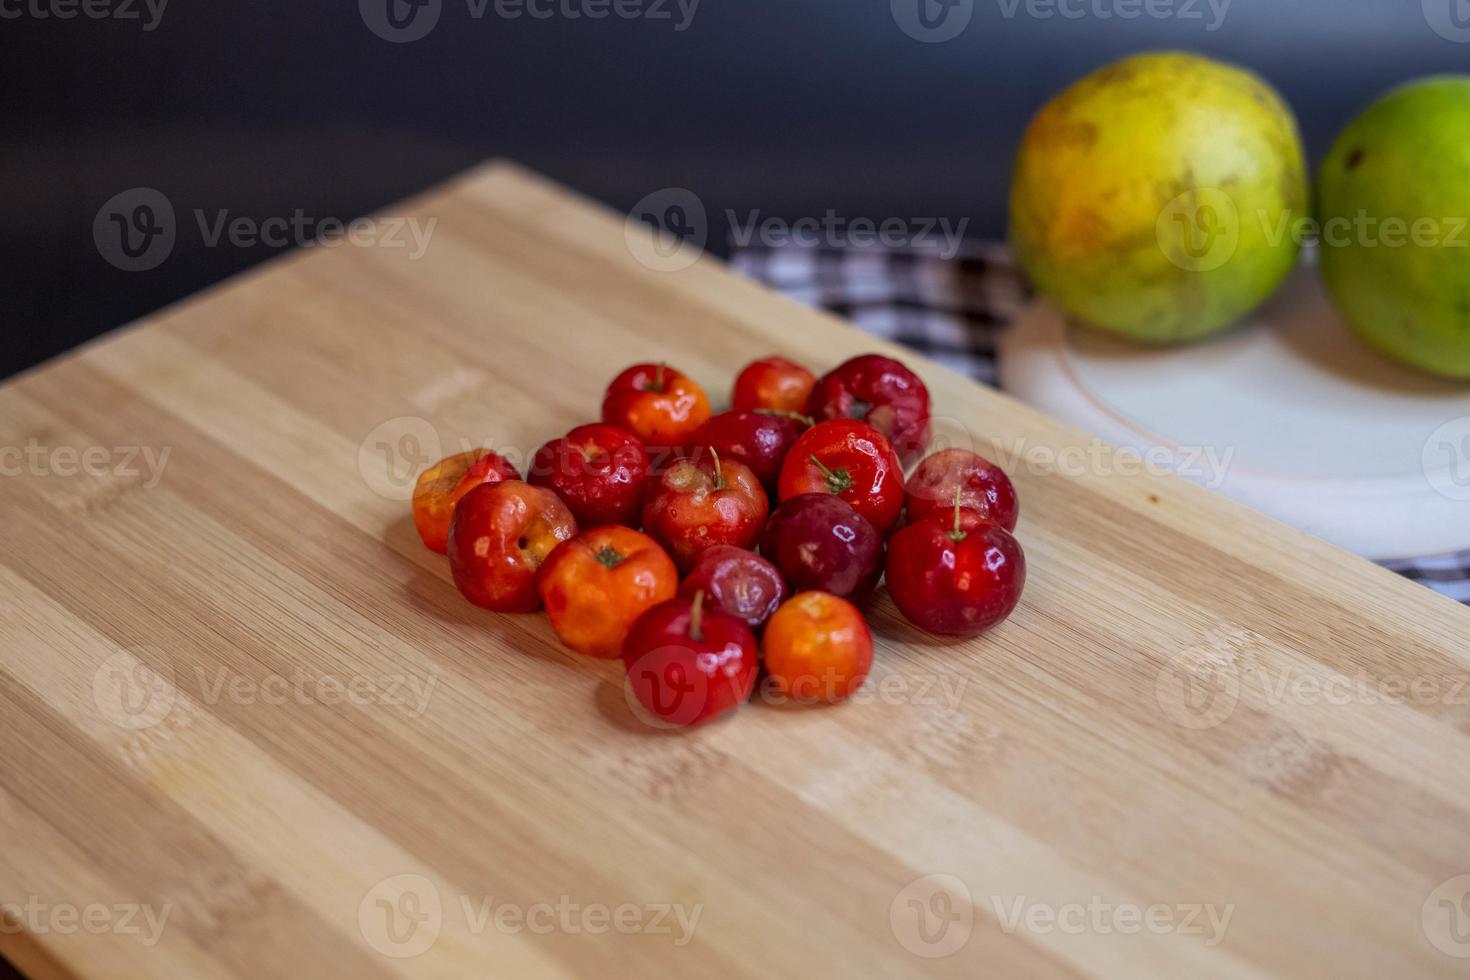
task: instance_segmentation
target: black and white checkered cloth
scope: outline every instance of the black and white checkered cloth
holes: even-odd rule
[[[996,385],[996,338],[1028,299],[1028,289],[1002,246],[973,246],[950,259],[922,251],[811,248],[793,247],[739,249],[730,260],[734,270],[806,305],[826,309],[849,320],[865,332],[908,346],[985,384]],[[1461,602],[1470,604],[1470,551],[1387,564],[1388,568]]]

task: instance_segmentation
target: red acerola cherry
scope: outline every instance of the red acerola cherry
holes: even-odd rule
[[[678,370],[663,364],[639,364],[626,369],[614,379],[608,387],[602,409],[603,422],[628,430],[643,441],[651,457],[663,458],[670,449],[684,446],[695,430],[707,420],[710,414],[708,399],[700,386]]]
[[[636,528],[640,525],[643,497],[649,471],[648,457],[641,441],[629,432],[612,425],[593,423],[575,427],[564,436],[541,447],[533,458],[528,478],[530,483],[551,489],[564,501],[582,528],[613,524]]]
[[[797,413],[763,409],[752,411],[732,411],[713,416],[692,437],[690,443],[696,453],[706,447],[714,449],[722,458],[735,460],[748,465],[769,492],[774,493],[784,459],[802,434],[812,423],[810,419]]]
[[[761,553],[776,565],[795,591],[820,591],[861,602],[869,597],[882,574],[883,544],[881,536],[864,517],[842,498],[826,493],[801,494],[784,502],[773,512],[761,539]]]
[[[886,566],[888,592],[904,617],[925,631],[943,636],[972,637],[1008,618],[1018,603],[1025,585],[1026,563],[1020,543],[1005,528],[973,511],[956,508],[948,515],[936,511],[897,532],[890,542]]]
[[[806,368],[782,357],[773,356],[753,362],[745,367],[736,378],[732,394],[732,408],[738,411],[765,409],[783,411],[804,412],[816,381],[815,376]]]
[[[898,519],[903,505],[903,468],[887,439],[871,425],[851,418],[819,423],[805,433],[788,453],[779,480],[779,495],[782,501],[804,493],[825,492],[841,497],[866,518],[880,534],[886,534]]]
[[[876,353],[852,358],[821,378],[813,389],[807,412],[817,420],[847,418],[861,419],[874,426],[888,438],[906,466],[922,455],[930,440],[930,395],[922,380],[899,361]]]
[[[562,501],[551,491],[515,480],[478,485],[461,499],[455,509],[448,536],[448,553],[454,582],[464,596],[476,605],[499,612],[530,612],[541,604],[535,583],[540,565],[557,545],[578,533],[575,519]]]
[[[644,530],[668,550],[681,571],[689,571],[700,552],[712,546],[724,544],[746,547],[753,545],[765,524],[769,505],[765,492],[748,466],[733,460],[721,459],[712,452],[697,459],[683,459],[676,462],[649,486],[643,516]]]
[[[909,477],[906,490],[906,510],[911,522],[938,510],[948,515],[952,511],[958,490],[960,506],[995,521],[1009,531],[1014,531],[1019,517],[1019,502],[1013,483],[999,466],[969,450],[952,448],[934,454],[924,459]]]
[[[622,654],[629,690],[645,713],[660,725],[693,726],[708,723],[730,712],[749,699],[755,683],[759,654],[754,634],[744,620],[705,606],[705,595],[701,590],[691,598],[677,598],[646,611],[633,625],[625,641]]]
[[[417,479],[412,499],[412,511],[414,523],[425,545],[432,550],[442,554],[446,553],[448,532],[455,505],[471,490],[480,484],[521,479],[513,464],[503,457],[484,449],[477,449],[447,457],[425,470]]]
[[[733,546],[717,545],[700,553],[689,575],[679,587],[679,594],[692,598],[696,592],[705,591],[708,601],[716,608],[742,619],[753,629],[759,629],[786,597],[786,585],[778,569],[770,562],[751,551]]]

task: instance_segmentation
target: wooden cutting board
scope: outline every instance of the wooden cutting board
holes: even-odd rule
[[[644,728],[625,701],[619,665],[582,660],[559,648],[543,616],[494,616],[466,605],[408,523],[407,483],[429,454],[487,441],[522,453],[597,413],[604,383],[628,362],[667,358],[722,397],[741,363],[775,351],[823,369],[864,350],[899,351],[730,275],[711,259],[662,272],[617,217],[511,166],[497,164],[386,213],[438,221],[425,255],[385,246],[302,250],[0,387],[0,447],[36,447],[0,484],[0,952],[34,974],[159,977],[384,976],[1453,976],[1470,969],[1469,612],[1419,587],[1180,480],[1141,473],[1071,429],[907,353],[933,390],[943,433],[1006,459],[1021,493],[1031,580],[1018,613],[991,634],[965,643],[936,643],[906,625],[882,597],[873,611],[879,664],[858,702],[824,710],[754,704],[710,729],[674,735]]]

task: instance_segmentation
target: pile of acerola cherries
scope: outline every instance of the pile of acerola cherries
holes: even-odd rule
[[[760,668],[781,696],[806,703],[842,702],[861,686],[871,667],[874,645],[862,612],[883,577],[900,613],[921,629],[940,636],[972,637],[1004,620],[1019,602],[1025,579],[1025,555],[1013,535],[1019,508],[1013,484],[999,467],[967,449],[946,449],[920,461],[905,483],[904,472],[930,445],[930,392],[915,374],[893,358],[872,354],[847,361],[821,378],[787,360],[775,356],[750,363],[735,379],[731,411],[713,416],[703,389],[667,364],[638,364],[622,372],[608,387],[600,423],[581,425],[535,452],[526,482],[506,458],[484,448],[448,457],[419,475],[412,502],[415,524],[427,547],[449,556],[455,585],[470,602],[496,612],[531,612],[544,604],[559,640],[579,655],[624,661],[630,692],[652,719],[669,726],[693,726],[721,717],[751,698]]]

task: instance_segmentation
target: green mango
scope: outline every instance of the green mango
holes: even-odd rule
[[[1317,187],[1317,217],[1323,277],[1341,315],[1367,343],[1386,354],[1435,375],[1470,380],[1470,180],[1470,75],[1429,77],[1391,90],[1343,129],[1321,167]]]

